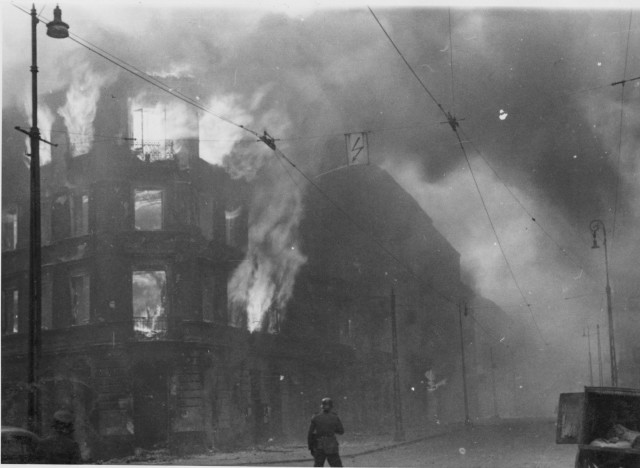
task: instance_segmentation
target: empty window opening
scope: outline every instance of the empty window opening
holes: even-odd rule
[[[62,194],[57,196],[52,200],[51,209],[51,236],[54,241],[70,237],[71,231],[70,200],[68,194]]]
[[[147,270],[143,271],[134,271],[132,277],[132,290],[134,330],[148,337],[152,337],[160,332],[166,331],[167,324],[166,321],[167,302],[166,285],[166,272],[161,270],[152,271]]]
[[[9,334],[18,333],[19,329],[19,292],[17,288],[9,288],[2,291],[2,330],[3,334]]]
[[[3,210],[2,221],[2,251],[6,251],[15,250],[17,245],[18,231],[18,222],[17,209],[14,207]]]
[[[240,206],[237,209],[230,211],[225,210],[226,245],[237,246],[240,244],[239,236],[240,222],[240,217],[242,210]]]
[[[161,230],[163,225],[163,190],[142,190],[136,189],[134,194],[135,218],[135,229],[144,231]]]
[[[138,158],[143,161],[148,162],[169,159],[173,159],[175,155],[173,140],[167,139],[167,113],[166,108],[163,109],[157,108],[138,108],[133,111],[132,116],[132,129],[133,143],[132,148],[136,153]]]
[[[72,236],[79,236],[88,234],[89,202],[89,197],[85,193],[80,195],[76,195],[72,197],[72,203],[71,207],[72,213],[72,227],[71,225]]]
[[[227,325],[226,301],[226,280],[214,271],[207,271],[205,270],[202,275],[201,283],[202,287],[202,320],[206,322],[213,322]]]
[[[47,272],[48,273],[43,273],[42,278],[41,315],[41,329],[48,330],[53,328],[53,314],[52,310],[53,292],[53,286],[51,273]]]
[[[73,322],[72,320],[72,325],[83,325],[89,323],[90,313],[90,278],[88,274],[84,273],[71,274],[70,281],[71,309]]]

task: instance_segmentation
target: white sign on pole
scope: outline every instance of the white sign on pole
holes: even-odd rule
[[[369,162],[367,132],[361,132],[357,133],[350,133],[345,135],[346,139],[347,151],[348,165],[363,164],[368,164]]]

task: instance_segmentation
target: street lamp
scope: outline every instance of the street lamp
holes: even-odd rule
[[[605,258],[606,286],[607,309],[609,332],[610,355],[611,365],[611,384],[613,387],[617,387],[617,369],[613,320],[611,298],[611,291],[609,279],[608,257],[606,231],[604,223],[600,220],[594,220],[590,222],[590,228],[593,238],[593,242],[592,249],[599,248],[597,241],[597,232],[602,227]]]
[[[39,22],[34,4],[31,10],[32,65],[30,69],[32,74],[32,126],[29,133],[17,127],[15,128],[29,135],[31,148],[30,175],[30,245],[29,268],[29,290],[30,294],[28,339],[29,343],[28,356],[28,422],[30,430],[40,433],[39,393],[37,386],[38,369],[41,350],[41,249],[40,200],[40,158],[39,145],[41,141],[52,144],[41,138],[37,123],[38,108],[37,97],[37,42],[36,27]],[[54,20],[47,24],[47,35],[54,38],[67,38],[69,26],[61,20],[61,10],[57,5],[54,11]]]

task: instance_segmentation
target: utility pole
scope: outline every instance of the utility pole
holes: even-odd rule
[[[583,331],[583,337],[585,336],[587,337],[588,347],[588,355],[589,369],[590,381],[590,385],[593,386],[593,377],[592,362],[592,358],[590,344],[590,332],[589,327],[586,327],[586,336],[584,330]]]
[[[493,356],[493,347],[490,347],[490,355],[491,369],[492,385],[493,405],[494,413],[493,417],[497,419],[499,418],[498,409],[496,389],[495,374],[495,366]]]
[[[458,308],[459,314],[460,337],[462,368],[463,393],[464,397],[465,424],[466,425],[470,425],[471,423],[469,416],[468,398],[467,391],[466,371],[466,367],[464,345],[463,325],[462,320],[462,310],[464,306],[465,315],[467,314],[467,310],[466,303],[463,304],[461,303]]]
[[[593,220],[590,224],[590,228],[592,232],[593,240],[592,248],[594,249],[599,248],[597,242],[597,232],[601,226],[603,233],[603,240],[605,259],[606,287],[605,286],[607,305],[607,312],[609,332],[610,359],[611,375],[611,387],[617,387],[618,380],[617,373],[617,365],[613,318],[612,307],[611,290],[609,276],[608,255],[606,229],[604,223],[600,220]]]
[[[37,75],[38,71],[37,62],[37,39],[36,28],[39,21],[34,5],[31,10],[32,58],[31,72],[32,76],[32,126],[29,133],[31,150],[30,171],[30,247],[29,291],[30,295],[29,320],[28,383],[28,423],[31,431],[40,434],[41,419],[39,408],[38,374],[41,351],[41,239],[40,172],[40,133],[38,128]]]
[[[602,386],[603,384],[603,370],[602,359],[600,339],[600,333],[599,324],[597,324],[597,344],[598,356],[599,378],[599,385]]]
[[[400,382],[398,364],[398,352],[397,333],[396,314],[395,293],[392,287],[390,296],[391,306],[392,345],[392,354],[394,378],[393,382],[394,396],[395,435],[394,438],[395,441],[404,441],[404,434],[402,418],[402,411],[400,389]]]

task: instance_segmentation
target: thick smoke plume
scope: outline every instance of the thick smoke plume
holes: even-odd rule
[[[58,114],[62,116],[68,132],[72,156],[77,156],[88,153],[91,149],[93,144],[95,131],[94,127],[97,105],[102,87],[109,82],[109,78],[92,69],[89,63],[85,62],[75,65],[76,72],[73,76],[66,95],[66,104],[58,110]]]

